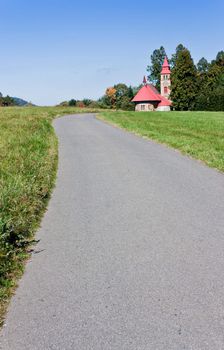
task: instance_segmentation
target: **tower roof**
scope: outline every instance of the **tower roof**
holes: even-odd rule
[[[170,74],[171,73],[170,68],[167,57],[165,57],[164,62],[162,68],[161,74]]]

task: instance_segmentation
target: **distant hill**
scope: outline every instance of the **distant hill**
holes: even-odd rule
[[[19,106],[25,106],[29,103],[28,102],[20,98],[16,97],[12,97],[15,102],[16,105]]]

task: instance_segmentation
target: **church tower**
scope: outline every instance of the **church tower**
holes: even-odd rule
[[[170,73],[171,75],[170,67],[168,62],[167,57],[165,57],[164,62],[162,67],[161,76],[161,96],[165,97],[165,98],[169,99],[171,86]]]

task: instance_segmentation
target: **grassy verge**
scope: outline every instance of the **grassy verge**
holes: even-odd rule
[[[59,115],[83,112],[90,112],[90,110],[71,108],[35,108],[0,108],[0,323],[2,322],[8,301],[15,287],[17,281],[23,271],[24,263],[28,256],[28,250],[34,238],[34,233],[37,228],[50,196],[54,183],[57,166],[57,140],[51,122],[53,118]]]
[[[164,143],[176,149],[178,149],[185,154],[189,155],[204,162],[209,166],[224,171],[224,112],[147,112],[103,112],[99,117],[110,122],[113,124],[145,137]]]

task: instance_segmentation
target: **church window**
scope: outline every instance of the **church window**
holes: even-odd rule
[[[167,94],[168,92],[168,87],[166,85],[164,88],[164,93]]]
[[[141,110],[144,111],[145,111],[145,105],[141,105]]]

